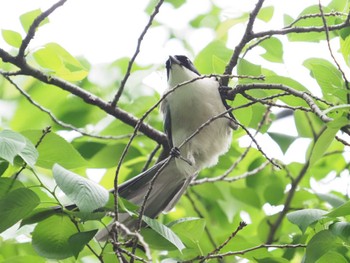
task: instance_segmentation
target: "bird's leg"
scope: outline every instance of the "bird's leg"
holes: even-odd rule
[[[189,160],[185,158],[182,155],[181,157],[180,149],[177,147],[173,147],[170,151],[170,155],[175,158],[178,158],[186,162],[187,163],[191,166],[194,164]]]

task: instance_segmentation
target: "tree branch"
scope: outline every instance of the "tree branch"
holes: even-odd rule
[[[47,10],[43,12],[36,18],[35,19],[29,28],[28,32],[26,36],[22,41],[17,57],[18,60],[24,59],[25,54],[24,53],[30,42],[34,37],[36,30],[39,26],[41,22],[45,19],[53,12],[59,7],[63,5],[67,0],[61,0],[55,4]]]
[[[283,249],[292,248],[306,248],[306,245],[304,244],[262,244],[260,245],[242,250],[238,251],[226,252],[226,253],[210,255],[207,259],[211,259],[218,258],[218,259],[223,258],[229,256],[239,255],[243,255],[249,252],[257,250],[263,248],[279,248]]]
[[[141,44],[145,35],[150,27],[151,27],[152,23],[160,8],[164,1],[165,0],[159,0],[159,1],[155,7],[153,13],[151,14],[148,22],[137,41],[137,46],[134,54],[130,61],[129,61],[126,73],[116,94],[111,104],[114,108],[115,107],[124,89],[126,83],[130,75],[133,64],[137,56],[140,51]]]
[[[135,117],[127,112],[119,108],[112,107],[111,105],[95,95],[90,93],[76,85],[54,76],[50,76],[31,66],[24,60],[19,60],[12,56],[4,50],[0,49],[0,57],[4,62],[8,62],[13,64],[20,68],[20,74],[25,75],[31,76],[43,82],[44,83],[53,85],[69,92],[75,95],[83,100],[88,104],[96,106],[105,112],[111,115],[129,125],[135,127],[139,120]],[[148,125],[141,122],[139,130],[146,135],[146,136],[163,145],[167,145],[167,139],[164,133],[162,133]]]
[[[249,20],[244,34],[240,42],[235,48],[232,56],[230,60],[225,69],[224,74],[231,74],[233,69],[237,64],[238,59],[240,54],[245,46],[252,38],[253,30],[253,26],[256,18],[264,2],[264,0],[258,0],[257,4],[253,10],[250,14]],[[227,86],[229,81],[229,79],[224,77],[225,78],[221,78],[221,83],[223,86]]]
[[[260,89],[275,90],[273,89],[281,90],[285,91],[291,94],[304,100],[310,107],[313,113],[315,113],[322,121],[326,123],[332,121],[333,119],[325,115],[306,92],[302,92],[281,84],[272,84],[254,83],[252,84],[248,84],[238,85],[228,93],[227,97],[233,99],[236,94],[244,92],[248,90],[256,89]]]
[[[197,257],[196,259],[199,259],[201,263],[208,259],[212,256],[216,254],[232,240],[237,234],[240,231],[245,227],[248,225],[243,221],[242,220],[236,230],[232,232],[230,236],[220,245],[213,250],[213,251],[209,253],[205,256],[204,257],[202,256]]]

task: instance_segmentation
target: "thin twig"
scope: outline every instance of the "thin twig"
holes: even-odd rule
[[[346,146],[350,146],[350,143],[346,141],[338,136],[335,136],[336,140],[337,140]]]
[[[49,126],[45,128],[42,132],[42,134],[35,145],[35,148],[39,148],[38,147],[42,142],[46,135],[51,132],[51,127]],[[17,171],[13,177],[13,182],[14,182],[22,171],[27,167],[27,163],[24,163],[21,168]]]
[[[121,229],[127,236],[131,236],[135,237],[142,246],[144,248],[146,256],[148,261],[143,261],[146,262],[150,262],[154,261],[152,259],[151,251],[149,246],[145,241],[143,237],[143,236],[136,232],[132,231],[126,227],[126,226],[121,223],[117,221],[116,221],[112,223],[114,224],[114,226]],[[134,255],[132,256],[137,256],[129,252],[131,254],[128,254],[129,256]],[[118,243],[114,243],[113,241],[113,244],[118,245]],[[123,252],[125,253],[124,250]],[[136,257],[135,259],[137,259]]]
[[[220,254],[217,254],[211,255],[206,259],[223,258],[228,256],[243,255],[249,252],[257,250],[263,248],[278,248],[282,249],[295,248],[306,248],[307,245],[305,244],[262,244],[260,245],[242,250],[238,251],[232,251]]]
[[[64,122],[60,120],[49,110],[42,106],[31,98],[31,97],[26,91],[21,88],[10,78],[6,75],[2,74],[2,72],[0,72],[0,74],[16,88],[29,102],[31,104],[37,108],[41,111],[49,115],[49,116],[52,120],[54,122],[60,126],[67,129],[73,130],[85,136],[100,139],[105,139],[118,140],[128,138],[132,135],[128,134],[119,136],[110,136],[96,135],[86,132],[82,129],[76,127],[70,124]]]
[[[17,57],[17,59],[23,59],[25,51],[29,44],[31,40],[32,39],[33,39],[37,29],[42,21],[45,19],[53,12],[59,7],[63,5],[67,0],[60,0],[48,9],[40,14],[39,16],[35,18],[33,22],[29,28],[28,32],[26,36],[22,41]]]
[[[235,48],[232,56],[230,60],[225,69],[224,73],[225,75],[230,74],[231,74],[233,69],[237,64],[238,59],[240,54],[245,46],[252,38],[253,30],[253,26],[256,18],[264,2],[264,0],[258,0],[257,4],[253,10],[250,14],[247,26],[246,27],[244,34],[240,42],[239,43]],[[229,79],[224,77],[225,78],[221,78],[221,83],[223,86],[227,86],[228,84]]]
[[[111,104],[112,107],[115,107],[124,89],[126,83],[130,75],[132,67],[137,56],[140,51],[141,44],[145,35],[150,27],[151,27],[152,23],[160,8],[164,1],[165,0],[159,0],[159,1],[155,7],[153,12],[150,16],[148,22],[137,41],[137,46],[134,54],[130,60],[128,64],[127,70],[125,75],[117,92]]]
[[[206,183],[210,183],[222,181],[229,182],[233,182],[244,179],[251,176],[256,174],[263,170],[269,163],[270,165],[270,161],[267,161],[263,163],[258,167],[250,171],[248,171],[240,175],[239,175],[232,177],[227,178],[228,173],[232,171],[231,166],[230,169],[223,174],[223,175],[212,178],[205,178],[196,180],[192,182],[191,181],[191,185],[197,185]]]
[[[332,121],[333,119],[325,115],[306,92],[299,91],[287,86],[280,84],[269,84],[257,83],[253,83],[251,84],[247,84],[237,85],[234,89],[229,92],[228,97],[230,94],[233,98],[237,93],[241,93],[248,90],[257,89],[263,89],[272,90],[276,89],[285,91],[293,95],[303,99],[310,107],[313,112],[314,113],[324,122],[326,123]]]
[[[319,0],[319,8],[322,20],[325,30],[326,40],[329,52],[332,58],[338,69],[341,73],[347,90],[347,103],[350,104],[350,90],[349,83],[348,79],[347,79],[344,71],[343,71],[334,54],[331,46],[330,41],[329,31],[327,23],[321,2],[321,0]],[[350,118],[350,115],[347,116]]]
[[[290,28],[296,24],[298,22],[302,20],[311,19],[309,18],[326,17],[332,17],[341,16],[347,16],[347,14],[346,13],[338,12],[329,12],[331,13],[326,13],[322,14],[322,13],[309,14],[301,16],[294,20],[292,23],[285,27],[286,28]]]
[[[213,251],[209,253],[205,256],[201,256],[197,258],[201,260],[200,261],[201,263],[210,258],[210,256],[217,254],[220,250],[226,246],[237,234],[240,231],[245,227],[248,225],[243,221],[242,220],[236,230],[232,232],[230,236],[220,245],[213,250]]]

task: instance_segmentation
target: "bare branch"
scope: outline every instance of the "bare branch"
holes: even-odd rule
[[[228,171],[223,174],[223,175],[212,178],[205,178],[196,180],[191,183],[191,185],[197,185],[207,183],[211,183],[221,181],[230,182],[234,182],[239,180],[244,179],[251,176],[256,174],[263,170],[269,163],[270,165],[270,161],[267,161],[263,163],[258,167],[252,170],[236,176],[227,178],[227,176],[233,169],[230,168]]]
[[[211,256],[216,254],[230,242],[230,240],[236,236],[238,232],[242,230],[243,228],[247,226],[247,224],[243,221],[242,220],[236,230],[232,232],[230,236],[220,245],[213,250],[213,251],[209,253],[205,256],[201,256],[197,258],[200,259],[200,262],[205,262],[205,260],[209,259]]]
[[[238,59],[240,54],[247,43],[252,39],[253,27],[256,18],[264,2],[264,0],[258,0],[257,4],[253,10],[250,14],[249,20],[244,34],[241,40],[237,46],[235,48],[232,56],[230,60],[225,69],[224,74],[231,74],[233,69],[237,64]],[[227,86],[228,84],[229,79],[224,77],[225,78],[221,78],[221,83],[223,86]]]
[[[239,255],[243,255],[249,252],[257,250],[263,248],[278,248],[282,249],[295,248],[306,248],[306,244],[262,244],[260,245],[242,250],[238,251],[226,252],[226,253],[210,255],[208,258],[209,259],[220,258],[218,259],[223,258],[229,256]]]
[[[152,257],[150,249],[148,245],[145,241],[143,237],[143,236],[136,232],[134,232],[129,229],[124,225],[121,223],[117,221],[115,221],[114,223],[113,221],[114,227],[119,228],[128,236],[132,236],[135,237],[142,246],[144,248],[146,256],[148,261],[142,260],[135,255],[130,253],[131,254],[126,253],[123,249],[122,252],[127,254],[128,256],[135,257],[135,259],[136,259],[143,262],[152,262]],[[120,247],[118,243],[113,242],[113,245],[116,245]]]
[[[322,121],[326,123],[332,121],[333,119],[325,115],[315,103],[312,99],[308,94],[309,93],[299,91],[287,86],[280,84],[270,84],[254,83],[256,84],[251,84],[237,85],[234,89],[229,92],[228,96],[232,96],[233,99],[235,95],[235,94],[244,92],[245,91],[253,89],[277,89],[285,91],[304,100],[310,107],[313,113],[315,113]]]
[[[122,81],[117,93],[116,94],[111,104],[114,108],[115,107],[124,89],[126,83],[130,75],[133,64],[137,56],[140,51],[141,44],[145,35],[150,27],[151,27],[152,23],[160,8],[164,1],[165,0],[159,0],[159,1],[155,7],[153,13],[151,14],[148,22],[137,41],[137,46],[134,54],[130,61],[129,61],[127,70],[123,80]]]
[[[66,128],[78,132],[83,135],[94,138],[103,139],[110,139],[117,140],[127,138],[128,138],[132,135],[128,134],[119,136],[108,136],[96,135],[88,133],[83,130],[76,127],[70,124],[64,122],[60,120],[50,111],[32,99],[30,95],[24,90],[21,88],[6,75],[4,74],[0,71],[0,74],[4,76],[4,78],[12,84],[29,102],[30,103],[41,111],[49,115],[49,116],[52,120],[54,122],[64,128]]]
[[[312,26],[308,27],[295,27],[287,28],[272,30],[257,32],[258,33],[253,33],[251,37],[254,38],[259,38],[267,36],[278,35],[286,35],[292,33],[307,33],[316,32],[321,33],[325,31],[325,30],[324,26]],[[335,25],[329,26],[328,29],[330,31],[334,31],[342,29],[350,26],[350,22],[346,20],[345,22]]]
[[[2,58],[4,62],[9,62],[15,65],[21,69],[20,71],[22,75],[26,75],[31,76],[45,83],[50,84],[67,91],[75,95],[83,100],[87,103],[96,106],[105,112],[124,122],[126,124],[135,127],[139,121],[136,117],[125,111],[119,108],[112,107],[111,105],[95,95],[85,90],[74,84],[68,82],[64,80],[57,77],[48,75],[41,71],[31,66],[24,60],[19,61],[8,53],[0,48],[0,58]],[[143,133],[148,137],[159,143],[163,145],[167,145],[167,139],[164,133],[162,133],[150,126],[144,123],[141,123],[139,129]]]
[[[59,7],[63,5],[67,0],[60,0],[47,10],[43,12],[36,18],[35,19],[32,24],[29,28],[28,32],[26,36],[23,40],[18,52],[17,59],[24,59],[24,55],[25,51],[29,44],[32,38],[34,37],[36,30],[39,26],[41,22],[45,19],[53,12]]]
[[[311,19],[309,18],[326,17],[332,17],[343,16],[347,16],[347,14],[346,13],[338,12],[333,12],[333,11],[329,13],[323,13],[325,14],[319,13],[313,14],[309,14],[301,16],[294,20],[292,23],[285,27],[286,28],[290,28],[298,22],[302,20]]]

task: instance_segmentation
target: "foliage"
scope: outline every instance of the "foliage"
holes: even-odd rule
[[[262,31],[255,30],[255,24],[269,26],[269,22],[276,14],[273,6],[263,6],[263,0],[259,0],[250,12],[234,17],[221,16],[224,10],[212,3],[210,9],[194,18],[189,24],[191,30],[210,29],[216,36],[199,52],[193,54],[195,65],[202,74],[217,74],[223,83],[235,87],[225,95],[240,126],[234,133],[234,139],[228,153],[223,156],[215,167],[203,170],[193,182],[174,210],[155,219],[143,217],[144,225],[140,232],[129,231],[132,241],[122,236],[112,242],[97,242],[93,236],[110,221],[105,211],[115,211],[114,198],[106,189],[113,189],[116,172],[120,183],[140,173],[145,166],[154,164],[160,154],[159,145],[168,150],[158,106],[160,95],[155,92],[144,93],[140,84],[155,68],[163,69],[163,65],[143,66],[136,64],[137,49],[132,59],[120,58],[106,67],[106,72],[121,72],[117,82],[101,88],[88,77],[92,66],[86,60],[75,57],[58,43],[48,43],[39,48],[31,49],[31,40],[49,20],[50,15],[63,5],[66,0],[61,0],[46,11],[30,10],[19,18],[24,33],[2,28],[2,38],[12,49],[0,48],[0,102],[16,103],[10,118],[1,118],[0,126],[0,261],[5,262],[46,262],[51,259],[67,262],[84,262],[88,260],[104,262],[128,261],[159,262],[209,261],[217,258],[227,262],[238,262],[242,259],[252,262],[349,262],[350,202],[347,193],[338,187],[349,183],[349,160],[346,154],[349,144],[350,87],[346,75],[350,61],[350,27],[349,0],[333,0],[326,6],[305,3],[305,8],[298,17],[292,17],[286,9],[284,28]],[[276,66],[290,63],[284,57],[284,47],[298,42],[324,45],[323,52],[331,55],[326,59],[322,57],[307,58],[298,66],[308,71],[315,84],[276,72]],[[137,43],[142,52],[142,37],[154,28],[162,27],[190,49],[190,43],[156,18],[157,13],[162,12],[163,1],[151,1],[145,11],[151,19]],[[281,152],[287,153],[294,149],[297,155],[305,155],[305,161],[289,163],[270,158],[269,151],[260,144],[262,134],[278,145]],[[138,217],[139,208],[117,197],[119,210],[127,211],[132,217]],[[287,126],[277,133],[271,127],[281,119],[287,119],[291,128],[295,126],[298,135],[290,135]],[[229,45],[229,37],[237,32],[236,25],[243,25],[246,29],[236,46]],[[292,147],[301,137],[310,141],[306,154]],[[316,185],[332,181],[340,182],[336,187],[323,192]],[[167,1],[168,7],[179,11],[188,1]],[[239,143],[249,137],[251,144],[244,147]],[[64,207],[72,203],[77,204],[79,210]],[[140,79],[131,83],[129,76]],[[339,49],[332,47],[333,43],[339,43]],[[254,50],[263,50],[259,57]],[[132,243],[137,241],[142,250]]]

